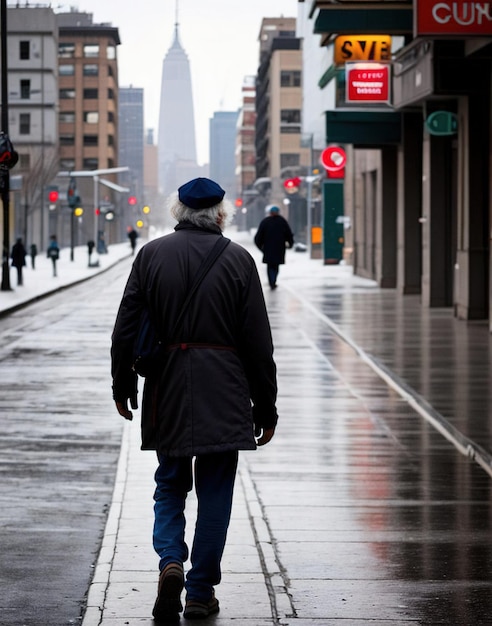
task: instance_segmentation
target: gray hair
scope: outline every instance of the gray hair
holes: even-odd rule
[[[189,208],[179,200],[177,192],[169,198],[169,209],[171,214],[178,222],[187,221],[198,227],[205,228],[215,227],[219,226],[223,230],[231,221],[235,212],[233,205],[229,201],[225,200],[214,206],[209,208],[198,210]]]

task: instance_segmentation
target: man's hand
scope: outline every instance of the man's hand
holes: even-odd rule
[[[133,413],[128,408],[128,400],[123,401],[125,402],[119,401],[115,401],[116,407],[119,414],[126,419],[131,421],[133,418]],[[136,399],[131,398],[131,407],[134,409],[138,408]]]
[[[256,442],[258,446],[262,446],[268,443],[273,437],[275,432],[275,428],[270,428],[272,429],[262,429],[261,435],[257,438]]]

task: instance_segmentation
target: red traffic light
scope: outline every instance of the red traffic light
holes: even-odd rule
[[[102,213],[101,212],[100,208],[96,208],[95,211],[95,215],[98,216]]]
[[[286,179],[283,183],[285,190],[289,193],[293,193],[297,192],[302,182],[301,178],[299,177],[293,177],[295,178]]]
[[[49,201],[51,204],[55,204],[58,200],[59,196],[59,192],[55,190],[50,190],[48,196]]]
[[[235,202],[235,206],[238,207],[242,207],[243,203],[243,202],[242,198],[236,198]]]
[[[137,198],[134,196],[129,196],[128,199],[128,204],[133,206],[137,204]]]

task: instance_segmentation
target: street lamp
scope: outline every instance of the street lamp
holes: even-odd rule
[[[8,169],[2,170],[1,175],[1,191],[3,207],[3,243],[2,266],[2,274],[1,291],[11,291],[10,281],[9,258],[10,245],[9,236],[10,225],[9,220],[9,173]],[[0,48],[1,52],[1,72],[2,128],[4,133],[8,134],[8,98],[7,65],[7,4],[6,0],[1,0],[0,8],[1,12],[1,22],[0,35],[1,43]]]

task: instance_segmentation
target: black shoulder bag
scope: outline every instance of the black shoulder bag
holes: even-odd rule
[[[132,369],[139,375],[143,377],[147,377],[153,373],[163,362],[164,347],[156,332],[147,307],[145,307],[141,315],[134,345]],[[217,240],[198,272],[185,300],[183,304],[179,315],[170,336],[173,339],[181,324],[184,316],[194,294],[210,269],[220,255],[230,242],[230,239],[220,236]]]

